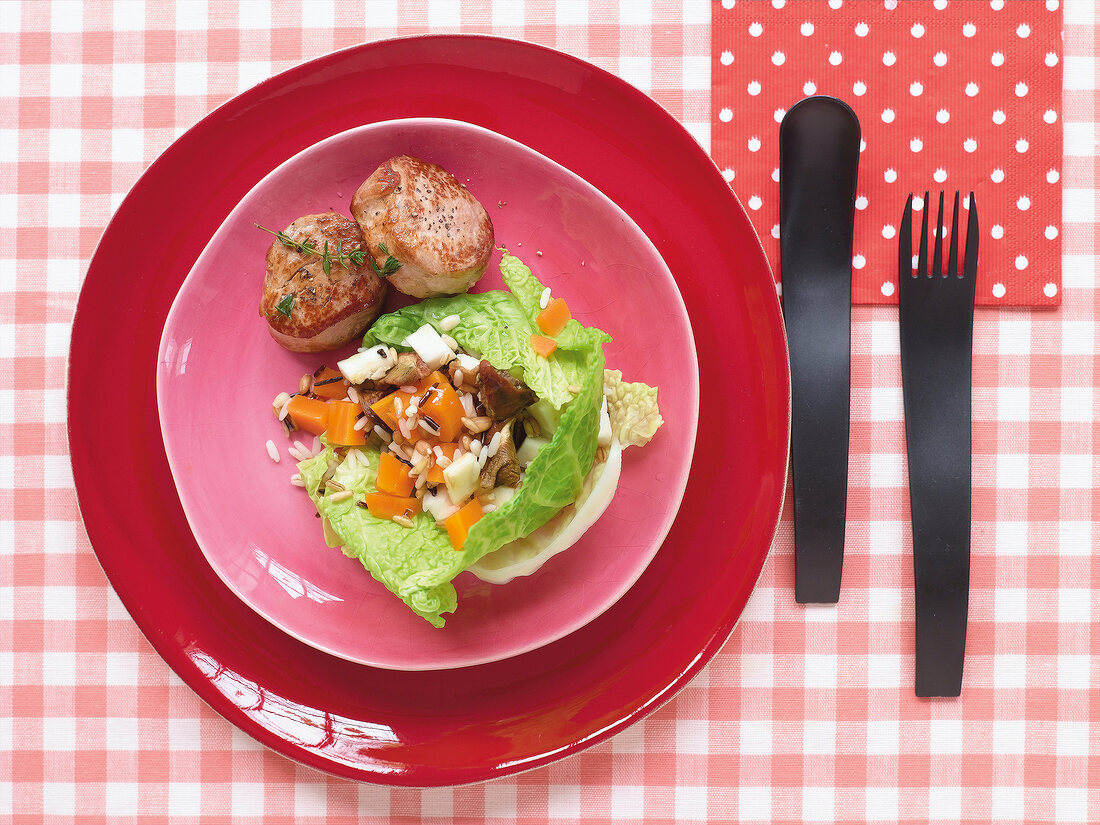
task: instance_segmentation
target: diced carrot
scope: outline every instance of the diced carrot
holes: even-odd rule
[[[292,397],[287,404],[288,415],[296,427],[314,435],[321,435],[325,433],[329,416],[329,404],[324,401],[298,394]]]
[[[314,376],[312,390],[315,395],[331,399],[344,399],[347,395],[348,385],[342,373],[337,370],[325,366]]]
[[[548,336],[558,336],[572,317],[566,301],[561,298],[553,298],[535,319],[543,333]]]
[[[414,497],[404,497],[396,496],[385,493],[367,493],[364,498],[369,512],[377,518],[389,520],[396,516],[405,516],[410,518],[421,512],[421,501]]]
[[[407,497],[411,495],[416,481],[409,474],[409,466],[396,457],[393,453],[387,450],[381,453],[375,485],[379,492],[386,493],[396,496]]]
[[[456,512],[444,520],[444,526],[447,531],[455,550],[461,550],[465,542],[470,528],[481,519],[484,513],[481,504],[477,499],[473,498]]]
[[[427,483],[441,484],[445,482],[443,472],[444,468],[433,462],[428,471],[427,478]],[[453,460],[456,451],[460,445],[456,443],[446,443],[438,445],[443,455],[449,460]]]
[[[460,398],[444,374],[434,371],[415,385],[415,391],[410,393],[399,389],[385,396],[371,406],[372,411],[396,434],[401,433],[394,407],[395,399],[399,401],[403,413],[411,402],[416,402],[420,411],[433,421],[439,429],[438,440],[443,443],[453,441],[460,433],[462,428],[461,419],[465,414]],[[419,426],[411,430],[408,442],[412,443],[430,437]]]
[[[325,432],[330,443],[343,446],[358,446],[366,443],[366,427],[355,429],[357,419],[363,415],[360,405],[346,400],[336,400],[329,404],[328,424]]]
[[[538,355],[547,358],[557,349],[557,343],[553,339],[538,335],[532,335],[530,340],[532,346]]]

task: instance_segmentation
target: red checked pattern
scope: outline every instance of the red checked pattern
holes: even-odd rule
[[[65,374],[69,329],[84,271],[112,210],[145,167],[180,133],[239,90],[303,60],[368,39],[421,32],[479,31],[528,38],[587,58],[647,90],[706,143],[745,114],[709,82],[720,84],[722,46],[711,53],[711,12],[737,30],[734,66],[743,62],[753,20],[774,20],[772,2],[633,2],[453,2],[348,3],[92,2],[0,2],[0,568],[0,822],[155,822],[774,823],[1087,823],[1100,821],[1100,534],[1097,336],[1098,300],[1096,11],[1091,0],[1064,3],[1064,48],[1034,45],[1049,32],[1038,1],[1029,39],[1005,34],[1005,61],[1054,52],[1062,57],[1063,91],[1032,85],[1022,104],[1013,91],[1002,105],[1037,116],[1053,109],[1065,133],[1064,157],[1022,164],[1011,148],[1004,156],[1005,182],[978,190],[987,232],[998,209],[1012,214],[1012,174],[1035,173],[1041,189],[1027,215],[1052,215],[1059,185],[1066,212],[1057,226],[1062,259],[1029,252],[1023,276],[1010,264],[997,276],[1058,285],[1051,310],[981,309],[975,319],[973,573],[966,675],[960,700],[920,701],[913,696],[912,581],[896,309],[881,305],[853,309],[852,416],[848,535],[842,599],[837,607],[795,605],[790,505],[758,587],[729,643],[676,698],[608,742],[551,766],[483,785],[439,790],[386,789],[325,777],[262,748],[204,705],[153,651],[108,585],[81,525],[75,501],[65,430]],[[847,29],[878,16],[879,3],[847,1],[840,10]],[[980,136],[994,130],[976,107],[951,108],[950,124],[962,134],[974,111]],[[872,153],[889,130],[876,110],[861,113]],[[745,203],[756,192],[744,180],[767,165],[738,168],[732,185]],[[774,103],[752,118],[761,135],[775,134]],[[862,236],[881,224],[869,191]],[[963,5],[984,22],[995,4],[970,0]],[[908,134],[888,151],[909,158]],[[878,54],[866,77],[886,74]],[[825,1],[811,5],[821,27]],[[900,11],[932,2],[902,0]],[[851,51],[840,66],[854,73]]]
[[[857,303],[894,303],[897,299],[897,231],[907,194],[928,191],[974,191],[982,229],[976,302],[980,305],[1054,306],[1061,301],[1062,117],[1059,95],[1062,79],[1060,3],[1025,0],[906,2],[726,3],[715,12],[713,156],[750,213],[778,277],[779,267],[778,123],[787,109],[806,95],[835,95],[853,107],[861,123],[862,137],[853,252],[853,300]]]

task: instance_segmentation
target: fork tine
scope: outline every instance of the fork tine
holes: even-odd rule
[[[943,272],[942,265],[943,259],[942,252],[944,228],[943,220],[944,192],[941,190],[939,197],[939,202],[935,236],[934,241],[934,251],[932,268],[931,272],[933,276],[938,277],[942,276]]]
[[[900,237],[899,244],[899,279],[906,277],[912,277],[913,272],[912,259],[912,206],[913,196],[911,192],[907,200],[899,232]]]
[[[926,190],[924,194],[922,213],[922,226],[918,256],[917,273],[918,277],[926,277],[928,273],[927,247],[928,219],[929,208],[928,201],[928,193]]]
[[[956,191],[954,199],[953,213],[949,254],[947,274],[954,277],[961,277],[962,273],[958,270],[958,233],[959,219],[960,199],[959,192]]]
[[[965,252],[962,276],[975,282],[976,278],[978,255],[978,242],[979,238],[978,219],[974,194],[971,190],[969,197],[969,213],[967,226]]]

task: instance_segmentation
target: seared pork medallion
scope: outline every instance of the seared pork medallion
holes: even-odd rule
[[[359,188],[352,200],[351,211],[373,256],[377,270],[387,273],[395,289],[414,297],[423,298],[464,293],[483,276],[494,247],[494,231],[492,222],[483,206],[454,176],[438,165],[407,155],[401,155],[383,162]]]
[[[367,257],[359,227],[355,221],[333,212],[301,216],[278,234],[267,253],[266,271],[259,311],[267,320],[272,337],[286,349],[299,352],[316,352],[339,348],[358,338],[380,313],[386,293],[386,283],[373,270]]]

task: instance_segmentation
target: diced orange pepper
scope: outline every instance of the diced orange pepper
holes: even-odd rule
[[[421,501],[414,497],[402,497],[378,492],[380,493],[367,493],[364,498],[369,512],[377,518],[389,520],[396,516],[405,516],[410,518],[421,512]]]
[[[441,484],[445,482],[445,478],[443,474],[444,468],[433,462],[428,471],[427,478],[427,483]],[[460,447],[458,443],[446,443],[438,445],[443,455],[449,460],[453,461],[456,450]]]
[[[456,512],[444,520],[444,526],[447,531],[455,550],[461,550],[466,540],[469,530],[484,515],[481,503],[474,497]]]
[[[538,355],[547,358],[557,349],[557,343],[553,339],[538,335],[531,335],[531,345]]]
[[[387,450],[381,453],[375,485],[379,492],[401,497],[407,497],[411,495],[414,489],[415,481],[409,474],[409,466],[396,457],[392,452]]]
[[[439,427],[438,441],[451,443],[462,431],[461,419],[466,413],[458,395],[444,374],[434,371],[415,385],[415,392],[410,393],[399,389],[385,396],[371,406],[372,411],[396,434],[400,431],[394,408],[394,399],[400,400],[403,413],[411,401],[416,401],[419,409]],[[407,441],[411,443],[430,437],[418,426],[411,431]],[[427,397],[421,405],[420,400],[427,393]]]
[[[314,395],[331,399],[344,399],[347,395],[348,385],[342,373],[337,370],[324,366],[313,378],[312,391]]]
[[[298,394],[291,397],[287,405],[288,416],[297,428],[318,436],[324,434],[328,424],[329,412],[329,404],[324,401]]]
[[[560,334],[572,317],[566,301],[561,298],[553,298],[535,319],[544,334],[552,337]]]
[[[327,426],[325,432],[330,443],[342,446],[359,446],[366,444],[366,427],[356,429],[355,425],[358,418],[364,415],[360,405],[346,400],[336,400],[327,405],[330,407]]]

